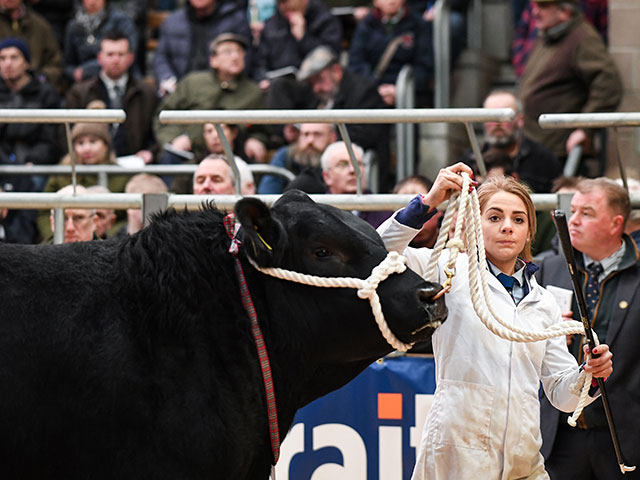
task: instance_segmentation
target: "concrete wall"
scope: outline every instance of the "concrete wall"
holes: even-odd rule
[[[620,71],[624,86],[624,96],[619,111],[640,112],[640,35],[637,29],[640,24],[640,0],[609,0],[609,49]],[[618,128],[618,143],[617,147],[628,176],[640,179],[640,128]],[[615,146],[610,141],[609,150],[607,176],[618,177],[619,175],[613,149]]]

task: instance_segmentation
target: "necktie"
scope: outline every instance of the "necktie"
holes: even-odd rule
[[[514,277],[507,275],[503,273],[499,273],[497,276],[498,279],[508,292],[511,296],[513,299],[513,289],[515,282],[516,281]]]
[[[599,289],[599,283],[598,279],[603,270],[602,264],[594,262],[587,266],[587,272],[586,297],[587,311],[589,319],[592,319],[597,301],[598,301],[600,292]]]
[[[111,103],[111,107],[115,109],[120,109],[122,106],[122,100],[123,88],[116,84],[115,83],[113,87],[114,97]]]

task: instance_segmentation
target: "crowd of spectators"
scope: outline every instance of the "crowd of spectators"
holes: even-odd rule
[[[123,108],[127,119],[121,124],[76,124],[72,130],[73,152],[68,152],[62,128],[50,124],[0,124],[0,164],[70,164],[72,154],[78,164],[116,164],[119,158],[135,156],[142,164],[173,164],[198,163],[207,156],[226,153],[215,125],[160,124],[158,114],[161,110],[314,109],[385,109],[395,107],[398,72],[406,65],[412,66],[419,108],[432,105],[434,68],[433,25],[436,8],[431,0],[381,0],[345,2],[334,0],[187,0],[178,1],[76,0],[45,2],[36,0],[0,0],[0,108]],[[515,89],[493,92],[485,99],[485,108],[513,108],[517,115],[512,122],[486,124],[482,149],[501,172],[514,175],[537,192],[549,192],[570,148],[580,144],[588,154],[593,132],[541,132],[534,123],[541,111],[612,111],[618,106],[621,92],[620,78],[606,50],[607,27],[606,0],[513,0],[515,36],[513,62],[521,79]],[[235,156],[250,163],[267,163],[288,169],[298,177],[290,184],[282,177],[265,175],[257,178],[258,193],[278,193],[295,186],[314,193],[333,191],[320,159],[327,146],[343,139],[335,126],[326,124],[268,125],[220,125]],[[365,174],[377,171],[375,190],[388,193],[400,179],[393,178],[392,126],[384,124],[346,124],[350,140],[367,152]],[[69,182],[70,176],[4,176],[0,180],[4,191],[57,191]],[[465,46],[468,0],[449,1],[451,9],[451,47],[454,61]],[[145,52],[150,32],[146,20],[149,9],[165,9],[165,17],[156,33],[157,41],[153,51]],[[191,178],[162,177],[170,192],[187,193],[194,191]],[[29,240],[46,241],[52,236],[45,213],[41,213],[39,227]],[[123,192],[127,177],[113,177],[108,187],[111,192]],[[351,7],[351,27],[332,7]],[[97,183],[96,176],[79,176],[78,181],[87,188]],[[471,151],[462,158],[473,167],[477,166]]]

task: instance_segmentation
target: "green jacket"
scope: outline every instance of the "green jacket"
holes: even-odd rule
[[[166,110],[239,110],[260,109],[264,108],[264,98],[262,90],[243,73],[232,82],[221,82],[213,70],[194,72],[187,75],[179,82],[175,91],[167,97],[159,106],[159,111]],[[192,144],[193,153],[200,154],[205,153],[205,146],[202,134],[203,125],[192,125],[160,124],[157,114],[154,118],[154,130],[158,143],[161,147],[184,133],[188,134]],[[264,126],[251,126],[247,133],[252,137],[259,139],[264,143],[267,139]]]

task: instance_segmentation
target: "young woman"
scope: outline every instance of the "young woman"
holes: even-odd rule
[[[496,336],[485,327],[473,309],[468,278],[468,255],[459,254],[456,265],[456,275],[446,299],[449,315],[446,322],[433,335],[437,387],[432,408],[425,425],[413,476],[413,480],[468,479],[483,478],[489,480],[512,478],[548,479],[539,450],[541,443],[539,425],[539,382],[555,407],[568,413],[576,407],[579,397],[570,390],[581,370],[567,348],[564,336],[531,343],[512,342]],[[487,263],[479,267],[489,269],[489,290],[497,313],[515,326],[532,330],[542,330],[562,320],[560,309],[551,294],[538,285],[533,274],[537,268],[531,263],[530,245],[535,233],[535,210],[527,189],[513,178],[496,177],[484,183],[478,190]],[[465,164],[457,164],[441,170],[430,193],[414,200],[378,229],[388,249],[402,252],[408,257],[408,267],[424,275],[431,253],[429,248],[412,249],[407,246],[422,224],[451,193],[462,188],[461,172],[472,173]],[[612,373],[611,352],[603,343],[593,350],[601,356],[590,360],[583,368],[595,377],[606,377]],[[514,278],[510,293],[498,278],[501,273]],[[445,250],[439,265],[440,275],[448,256]]]

